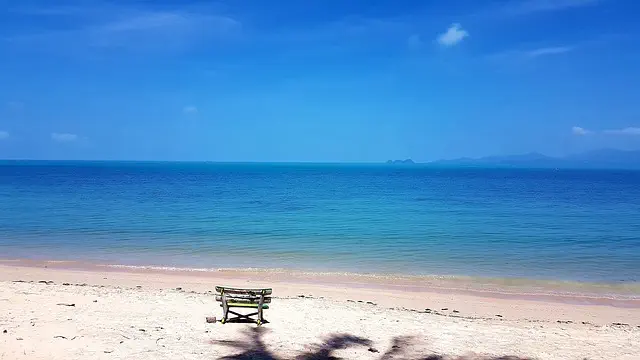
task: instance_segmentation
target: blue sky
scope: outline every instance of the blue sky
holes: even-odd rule
[[[418,161],[460,157],[536,152],[559,155],[601,148],[640,149],[640,3],[630,0],[520,0],[498,1],[464,0],[439,1],[317,0],[301,1],[223,0],[219,2],[179,0],[96,1],[0,0],[0,158],[257,161],[382,161],[392,158],[412,158]]]

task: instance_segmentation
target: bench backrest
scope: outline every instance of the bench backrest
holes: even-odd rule
[[[216,301],[227,301],[236,303],[253,304],[259,304],[261,300],[263,304],[270,303],[271,301],[272,288],[245,288],[237,288],[216,286]]]

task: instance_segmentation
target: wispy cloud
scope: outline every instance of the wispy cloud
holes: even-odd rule
[[[591,131],[584,128],[577,126],[575,126],[571,128],[572,134],[579,136],[583,136],[588,135],[592,133]]]
[[[6,131],[0,131],[0,140],[4,140],[9,138],[10,137],[10,133]]]
[[[547,12],[558,11],[595,5],[603,1],[604,0],[512,0],[497,8],[496,12],[503,15],[509,15],[513,16],[518,15],[524,15],[542,12]]]
[[[536,57],[550,55],[554,55],[566,53],[572,51],[574,48],[570,46],[561,46],[557,47],[548,47],[540,48],[532,50],[526,52],[525,55],[529,57]]]
[[[573,126],[571,130],[574,135],[581,136],[600,133],[607,135],[632,136],[640,136],[640,127],[629,127],[618,129],[611,129],[600,131],[593,131],[577,126]]]
[[[14,34],[6,38],[9,42],[19,45],[31,46],[37,49],[64,49],[68,47],[78,47],[123,48],[136,50],[155,49],[173,49],[194,44],[201,41],[226,38],[241,28],[241,23],[232,18],[209,11],[198,11],[186,9],[164,9],[160,10],[150,7],[116,6],[112,5],[100,7],[87,5],[86,7],[73,7],[32,9],[22,10],[29,16],[40,16],[65,14],[65,31],[45,27],[33,33]],[[56,17],[50,16],[45,24],[55,23]]]
[[[614,135],[625,135],[636,136],[640,136],[640,127],[625,127],[627,128],[617,129],[605,130],[604,132],[605,134]]]
[[[465,38],[469,36],[468,32],[462,28],[459,23],[454,23],[449,27],[445,33],[439,35],[437,38],[438,43],[444,46],[452,46],[457,44]]]
[[[487,55],[486,59],[497,64],[522,64],[529,61],[532,61],[539,58],[549,56],[566,54],[575,50],[578,46],[574,45],[559,46],[535,48],[527,50],[523,49],[511,49]]]
[[[190,105],[189,106],[185,106],[183,109],[183,113],[186,114],[197,114],[198,112],[198,110],[196,106]]]
[[[76,141],[79,137],[75,134],[67,133],[51,133],[51,139],[56,142],[72,142]]]

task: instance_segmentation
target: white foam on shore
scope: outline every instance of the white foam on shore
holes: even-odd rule
[[[100,264],[95,266],[119,269],[157,271],[197,273],[236,273],[240,275],[244,273],[277,274],[288,275],[296,278],[311,279],[339,277],[348,284],[362,284],[370,280],[378,280],[382,286],[423,287],[448,291],[468,291],[481,293],[528,296],[556,296],[587,300],[594,299],[625,300],[640,301],[640,283],[615,284],[578,282],[573,281],[512,278],[489,278],[468,276],[446,275],[414,275],[311,271],[277,268],[202,268],[148,265]],[[410,283],[402,283],[403,280]]]

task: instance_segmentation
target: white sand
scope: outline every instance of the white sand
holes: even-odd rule
[[[237,359],[291,359],[312,353],[307,359],[326,359],[329,354],[347,359],[423,359],[432,354],[451,356],[515,356],[539,359],[640,359],[640,310],[636,307],[621,308],[605,305],[573,305],[559,302],[505,299],[474,295],[397,291],[294,283],[270,282],[276,296],[270,309],[265,312],[268,323],[256,332],[256,326],[247,324],[206,324],[205,316],[220,316],[221,312],[212,295],[205,292],[219,282],[239,286],[254,285],[250,279],[221,279],[177,274],[81,271],[18,267],[0,265],[0,359],[212,359],[241,354]],[[331,346],[338,346],[345,341],[353,346],[329,352]],[[437,308],[441,315],[423,313],[425,307]],[[373,301],[376,305],[347,301],[347,299]],[[337,337],[326,346],[327,339],[344,333],[351,337]],[[313,298],[299,298],[298,294],[313,294]],[[52,280],[54,284],[37,283],[40,280]],[[410,307],[421,311],[390,307]],[[76,304],[72,308],[59,303]],[[621,321],[629,325],[611,325]],[[557,323],[560,319],[573,323]],[[391,350],[398,353],[384,355]]]

